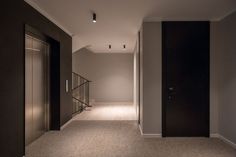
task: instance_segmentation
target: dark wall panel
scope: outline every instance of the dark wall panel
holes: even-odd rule
[[[72,103],[71,94],[70,92],[68,93],[65,92],[65,80],[69,80],[70,86],[71,88],[71,83],[72,63],[72,38],[68,35],[65,33],[59,28],[49,21],[43,16],[41,15],[35,10],[27,4],[25,2],[25,5],[23,5],[24,15],[24,22],[29,25],[37,29],[41,32],[54,39],[60,42],[60,72],[60,105],[60,124],[62,125],[68,121],[71,117],[72,109],[69,104],[71,104]],[[37,21],[34,17],[38,17]]]
[[[2,126],[0,130],[0,156],[5,157],[16,157],[23,154],[23,143],[19,144],[19,141],[23,142],[23,118],[24,86],[24,82],[23,78],[24,74],[23,67],[23,57],[24,43],[21,38],[24,30],[23,25],[20,19],[16,17],[16,13],[14,12],[16,7],[22,5],[21,0],[9,1],[4,1],[0,6],[0,17],[1,21],[0,28],[0,83],[0,101],[1,99],[0,108],[0,120]],[[14,5],[11,4],[14,3]]]
[[[56,98],[60,104],[60,124],[62,125],[71,118],[72,106],[71,92],[67,93],[65,91],[65,80],[68,79],[71,83],[72,61],[72,41],[71,37],[27,4],[22,0],[10,0],[1,2],[0,11],[0,17],[1,21],[0,30],[0,68],[1,72],[0,79],[0,97],[1,101],[0,106],[0,118],[2,126],[0,130],[0,156],[7,157],[20,157],[24,155],[24,32],[25,23],[35,28],[46,35],[56,40],[60,43],[60,73],[58,77],[60,84],[59,82],[60,97]]]
[[[61,51],[71,52],[69,53],[61,53],[60,56],[61,59],[60,64],[60,87],[61,85],[60,101],[61,105],[60,106],[60,115],[61,113],[60,120],[60,124],[62,125],[66,123],[67,121],[71,119],[72,114],[72,100],[71,91],[68,93],[64,92],[66,91],[65,86],[65,80],[69,80],[69,89],[71,89],[72,85],[72,44],[71,37],[66,36],[68,37],[61,39],[61,43],[65,43],[60,45]]]

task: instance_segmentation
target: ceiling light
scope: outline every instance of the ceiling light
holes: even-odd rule
[[[96,23],[97,22],[96,19],[96,13],[93,13],[93,22]]]
[[[126,45],[124,43],[123,48],[126,49]]]
[[[109,45],[109,49],[111,49],[111,45]]]

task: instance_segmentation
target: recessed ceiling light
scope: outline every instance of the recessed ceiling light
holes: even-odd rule
[[[93,13],[93,22],[96,23],[97,22],[96,19],[96,13]]]

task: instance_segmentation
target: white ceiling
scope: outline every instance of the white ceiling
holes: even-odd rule
[[[39,9],[51,17],[51,19],[64,29],[73,34],[73,52],[85,46],[89,48],[91,51],[99,53],[104,52],[133,52],[136,41],[137,33],[143,20],[148,21],[177,20],[219,20],[233,12],[236,8],[236,0],[25,0],[30,1]],[[92,23],[92,12],[97,13],[97,23]],[[112,44],[112,48],[110,51],[107,45]],[[123,50],[123,44],[126,44],[127,49]]]

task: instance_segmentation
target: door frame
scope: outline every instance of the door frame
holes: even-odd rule
[[[141,33],[139,30],[138,35],[138,123],[140,126],[141,120],[141,112],[140,114],[141,110],[141,88],[140,89],[141,85],[141,78],[140,80],[141,76],[140,78],[141,72],[141,67],[140,63],[141,57]]]
[[[161,42],[162,50],[162,137],[166,137],[166,122],[165,124],[166,120],[166,93],[167,93],[166,86],[167,81],[166,80],[167,76],[166,69],[167,60],[167,56],[164,52],[164,42],[163,42],[165,39],[164,30],[165,32],[163,25],[164,27],[164,23],[162,21],[162,25],[161,29],[162,35],[161,39],[162,43]]]

